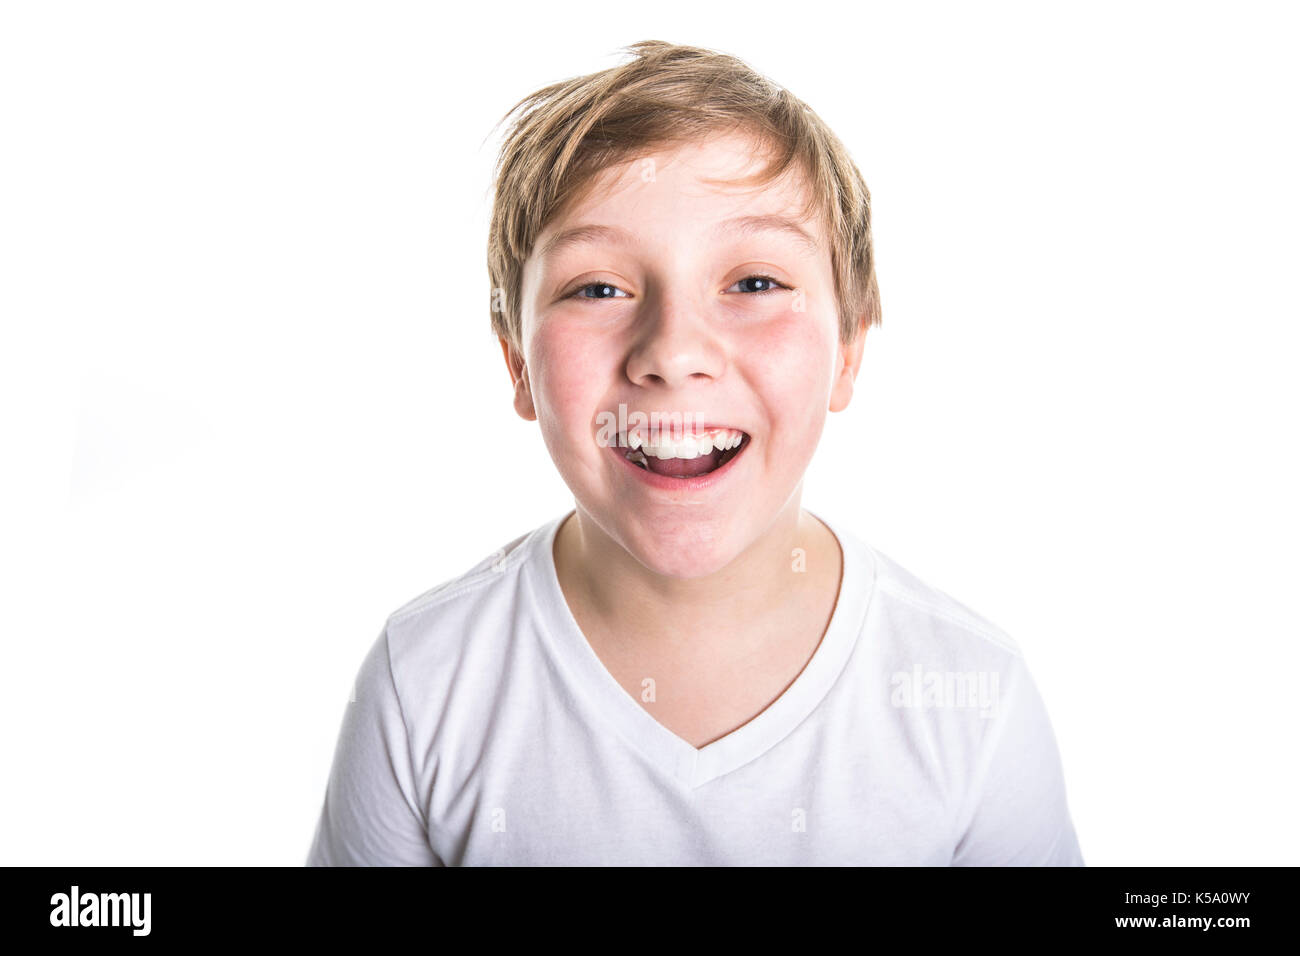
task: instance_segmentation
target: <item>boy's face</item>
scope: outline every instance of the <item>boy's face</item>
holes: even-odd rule
[[[819,440],[827,413],[846,407],[860,360],[864,329],[850,346],[841,345],[828,238],[819,222],[797,223],[815,245],[778,228],[743,229],[728,221],[741,217],[796,217],[807,194],[792,174],[761,187],[736,187],[729,182],[761,168],[750,139],[718,135],[700,142],[647,155],[611,169],[545,228],[524,268],[522,288],[522,356],[505,347],[520,416],[539,421],[544,441],[581,512],[652,572],[681,579],[708,575],[728,565],[782,518],[798,513],[801,478]],[[682,460],[680,447],[646,459],[649,469],[626,458],[631,448],[602,440],[602,427],[623,406],[631,413],[679,413],[697,435],[728,445],[727,436],[712,426],[745,433],[739,448]],[[609,227],[552,247],[551,240],[581,225]],[[689,478],[675,476],[712,467],[713,471]]]

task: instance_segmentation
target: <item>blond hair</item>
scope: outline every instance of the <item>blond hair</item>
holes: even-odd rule
[[[518,113],[501,146],[494,174],[494,193],[488,240],[488,268],[492,288],[491,329],[518,351],[522,343],[521,289],[524,264],[541,232],[566,203],[581,194],[601,171],[650,149],[678,144],[720,132],[744,132],[773,147],[772,160],[753,179],[764,185],[793,167],[803,172],[811,192],[802,217],[819,214],[829,233],[841,340],[851,343],[864,316],[866,327],[880,324],[881,314],[872,247],[869,192],[859,170],[838,138],[810,107],[733,56],[706,49],[657,41],[640,41],[623,49],[636,57],[627,63],[543,87],[515,104],[496,125]]]

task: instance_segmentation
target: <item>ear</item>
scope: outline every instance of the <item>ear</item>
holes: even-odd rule
[[[848,406],[853,392],[853,384],[861,365],[867,330],[866,315],[860,317],[854,337],[850,343],[840,343],[837,352],[836,373],[830,396],[829,411],[834,412],[841,411]]]
[[[514,408],[521,418],[530,421],[535,421],[537,417],[533,403],[527,367],[521,355],[513,349],[505,337],[498,337],[514,389]]]

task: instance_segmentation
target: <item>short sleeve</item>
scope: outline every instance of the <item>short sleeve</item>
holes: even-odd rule
[[[363,661],[356,678],[354,699],[347,704],[330,771],[322,810],[307,861],[307,866],[433,866],[441,864],[430,846],[417,792],[408,735],[391,668],[386,626]]]
[[[959,820],[959,835],[951,866],[1085,866],[1068,808],[1061,760],[1045,706],[1022,657],[1017,656],[1007,671],[989,727],[982,740],[973,780]]]

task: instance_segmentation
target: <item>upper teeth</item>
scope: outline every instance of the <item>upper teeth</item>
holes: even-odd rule
[[[686,435],[675,441],[670,435],[662,433],[652,436],[646,436],[634,431],[626,436],[626,445],[634,450],[639,449],[646,455],[662,459],[678,458],[691,459],[708,454],[716,450],[725,450],[739,446],[745,433],[734,429],[716,429],[702,434]]]

